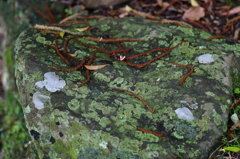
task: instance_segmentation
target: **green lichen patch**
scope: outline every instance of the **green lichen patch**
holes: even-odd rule
[[[177,137],[179,139],[186,139],[191,141],[193,140],[197,140],[198,131],[197,131],[196,127],[193,127],[187,123],[176,123],[176,125],[174,129],[174,133],[175,137]]]

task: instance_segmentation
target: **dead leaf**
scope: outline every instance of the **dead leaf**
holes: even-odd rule
[[[236,42],[239,38],[239,36],[240,28],[239,28],[235,30],[234,35],[234,39]]]
[[[81,28],[76,28],[74,29],[80,32],[85,31],[90,27],[88,25],[87,27]]]
[[[126,5],[125,9],[127,9],[125,10],[129,12],[132,11],[132,8],[127,5]]]
[[[199,6],[197,7],[192,7],[187,10],[184,14],[182,18],[182,19],[187,21],[188,20],[198,21],[199,19],[205,16],[204,8],[203,8]]]
[[[126,17],[130,14],[127,12],[120,14],[119,17],[120,18]]]
[[[122,7],[117,10],[117,11],[119,14],[119,18],[127,17],[129,14],[129,13],[130,12],[126,11],[126,7]]]
[[[240,6],[236,6],[238,7],[235,7],[229,11],[230,16],[231,15],[235,14],[240,13]]]
[[[73,54],[68,53],[69,55],[73,57],[77,56],[77,53]]]
[[[232,139],[234,135],[234,130],[228,130],[227,135],[230,139]]]
[[[157,0],[157,4],[160,6],[164,5],[163,4],[163,0]]]
[[[197,1],[195,0],[191,0],[191,5],[194,7],[198,7],[199,5]]]
[[[240,120],[238,120],[231,128],[230,130],[232,131],[237,127],[238,127],[239,124],[240,126]]]
[[[222,15],[231,15],[235,14],[240,13],[240,6],[236,6],[238,7],[235,7],[228,12],[224,12],[220,14]]]
[[[143,12],[138,11],[134,9],[133,9],[127,5],[125,8],[126,11],[128,12],[132,12],[141,16],[144,17],[156,18],[156,17],[150,14]]]
[[[110,64],[105,64],[105,65],[98,65],[94,66],[88,65],[83,65],[89,70],[96,70],[104,68],[106,65],[108,65]]]

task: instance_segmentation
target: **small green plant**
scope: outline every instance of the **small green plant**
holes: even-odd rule
[[[239,148],[240,145],[236,145],[235,147],[233,146],[223,148],[220,150],[224,152],[229,151],[236,152],[240,152],[240,146]]]
[[[73,15],[73,11],[67,8],[63,11],[69,15]]]
[[[1,117],[0,125],[1,123],[0,130],[0,152],[2,156],[3,154],[3,158],[12,158],[16,159],[29,158],[33,158],[32,156],[36,157],[35,152],[34,154],[34,149],[33,145],[28,144],[31,140],[31,139],[26,127],[25,128],[25,123],[22,110],[20,105],[18,101],[12,92],[5,92],[5,97],[3,101],[0,101],[0,119]]]
[[[232,97],[234,98],[233,103],[237,103],[232,107],[229,110],[229,120],[228,125],[223,125],[225,126],[229,129],[228,130],[226,134],[222,136],[221,141],[222,144],[220,145],[210,154],[209,159],[226,158],[230,157],[231,158],[239,158],[236,156],[240,156],[240,126],[235,125],[239,122],[240,114],[240,105],[238,102],[240,97],[240,88],[238,83],[233,91]]]
[[[233,93],[240,94],[240,88],[235,88],[234,91],[235,92]]]
[[[231,5],[234,7],[239,5],[240,3],[238,0],[226,0],[224,3],[224,4]]]

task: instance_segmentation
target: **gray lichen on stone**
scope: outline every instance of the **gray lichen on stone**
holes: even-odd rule
[[[123,48],[133,48],[133,51],[128,51],[129,55],[135,55],[152,49],[173,47],[183,40],[190,40],[180,45],[169,54],[141,69],[130,67],[123,63],[114,60],[107,54],[96,51],[96,56],[92,65],[110,64],[102,69],[90,71],[91,79],[89,83],[81,87],[76,86],[86,80],[85,69],[70,73],[56,70],[48,67],[49,65],[66,69],[72,69],[59,58],[53,49],[47,48],[45,44],[53,45],[54,36],[44,33],[32,28],[21,33],[16,44],[17,58],[16,73],[18,87],[29,131],[35,132],[32,136],[40,157],[54,158],[77,158],[88,157],[92,158],[96,154],[104,158],[124,157],[129,158],[172,158],[177,155],[187,158],[206,158],[211,147],[215,145],[218,138],[226,129],[217,127],[227,125],[228,109],[231,99],[231,85],[225,81],[231,81],[231,69],[238,73],[240,69],[234,65],[238,63],[231,63],[232,59],[239,57],[240,46],[225,39],[209,41],[204,41],[212,35],[201,30],[185,28],[169,24],[162,24],[140,18],[110,19],[103,18],[88,21],[92,28],[97,27],[101,32],[95,32],[85,31],[92,37],[99,37],[103,35],[110,35],[116,38],[133,38],[149,40],[149,42],[122,42]],[[34,84],[39,81],[44,81],[44,74],[48,72],[54,72],[66,82],[65,86],[55,92],[50,92],[44,87],[39,88]],[[81,59],[85,55],[88,61],[93,49],[85,48],[74,41],[68,44],[68,53],[78,53],[77,58]],[[32,94],[37,92],[49,97],[49,103],[40,110],[34,106]],[[128,93],[113,89],[113,87],[130,90],[143,98],[156,113],[151,113],[138,99]],[[187,64],[193,66],[195,71],[182,85],[177,85],[182,77],[189,72],[189,68],[176,66],[170,63]],[[174,110],[184,107],[189,110],[194,117],[189,120],[180,119]],[[159,51],[131,60],[132,63],[144,63],[164,52]],[[97,42],[91,42],[84,39],[80,40],[98,47],[103,47],[107,50],[115,50],[119,49],[116,45]],[[199,56],[210,54],[214,61],[207,63],[199,63]],[[137,127],[164,134],[163,138],[137,130]],[[68,28],[71,32],[78,27],[77,23]],[[207,141],[208,143],[205,148],[198,145]],[[61,39],[62,43],[70,35],[66,35]],[[60,41],[58,45],[63,45]],[[232,58],[227,58],[231,54]]]

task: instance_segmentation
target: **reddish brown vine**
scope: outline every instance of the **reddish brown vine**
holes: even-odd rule
[[[73,72],[81,68],[82,68],[85,63],[86,59],[86,56],[84,56],[80,64],[78,65],[74,68],[70,70],[60,68],[52,66],[48,66],[48,67],[58,70],[66,72]]]
[[[211,37],[207,39],[206,40],[206,41],[210,41],[214,39],[216,39],[227,38],[224,36],[215,36]]]
[[[187,21],[193,24],[206,31],[207,32],[209,32],[209,30],[201,24],[199,22],[192,20],[188,19]]]
[[[56,36],[54,42],[55,40],[55,47],[51,46],[52,45],[47,45],[46,43],[46,47],[47,46],[54,49],[59,57],[60,57],[65,61],[68,66],[71,66],[72,65],[68,59],[67,59],[61,54],[59,49],[58,46],[57,38],[60,36],[58,35]]]
[[[50,22],[51,23],[56,23],[56,19],[54,17],[52,20],[52,14],[48,16],[51,16],[49,17],[46,15],[41,11],[29,3],[29,2],[26,1],[24,2],[38,13],[44,18]],[[49,8],[50,7],[46,6],[46,9],[49,15]]]
[[[179,85],[182,85],[186,78],[191,75],[194,71],[194,68],[192,66],[188,65],[183,65],[175,63],[173,63],[171,64],[177,65],[182,67],[186,67],[190,68],[190,70],[187,74],[183,76],[179,83]]]
[[[128,59],[131,59],[146,55],[153,52],[167,50],[171,50],[177,47],[181,44],[185,42],[188,42],[188,40],[185,40],[181,42],[175,46],[170,48],[160,48],[151,50],[143,53],[131,56],[128,57]]]
[[[71,20],[63,22],[64,23],[79,24],[86,24],[86,22],[73,21],[69,21]]]
[[[85,39],[97,42],[113,43],[116,42],[128,42],[137,41],[141,41],[148,42],[148,40],[136,39],[108,39],[98,38],[86,37]]]
[[[164,134],[159,133],[152,131],[144,129],[140,127],[137,127],[137,129],[142,131],[146,133],[149,133],[155,135],[159,137],[164,137]]]
[[[160,58],[170,53],[172,51],[170,50],[166,52],[162,54],[161,54],[158,56],[145,63],[139,64],[133,64],[128,62],[122,61],[123,62],[130,66],[138,68],[141,68],[146,66]]]
[[[90,70],[86,69],[86,74],[87,80],[82,83],[77,86],[80,87],[86,84],[90,81]],[[87,64],[87,65],[91,65],[94,59],[95,55],[95,53],[93,52],[88,63]]]
[[[141,97],[134,93],[128,90],[117,88],[113,87],[113,89],[117,89],[118,90],[127,92],[131,94],[140,100],[147,108],[151,113],[155,113],[154,112],[151,108]]]
[[[53,23],[57,23],[57,21],[53,15],[50,9],[48,4],[46,4],[45,9],[46,10],[48,15],[50,18],[52,22]]]
[[[89,45],[82,42],[78,39],[76,40],[82,45],[88,48],[90,48],[95,49],[108,54],[112,54],[111,55],[126,51],[126,52],[132,50],[131,48],[127,49],[119,50],[111,50],[113,51],[103,49],[101,48]]]
[[[240,103],[240,98],[234,103],[232,103],[230,109],[231,109],[236,105],[239,103]]]
[[[38,31],[43,32],[55,34],[60,34],[58,32],[47,30],[42,30],[42,29]]]
[[[73,39],[81,37],[87,36],[89,35],[85,34],[83,35],[78,35],[67,38],[64,42],[64,46],[63,53],[67,53],[67,45],[70,40]]]

